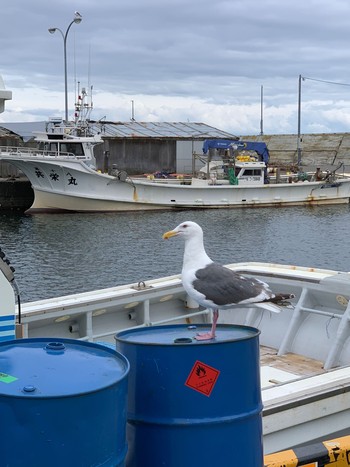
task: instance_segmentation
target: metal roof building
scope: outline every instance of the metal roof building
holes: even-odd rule
[[[226,139],[235,138],[235,136],[229,133],[210,126],[203,123],[185,122],[139,122],[135,121],[125,122],[110,122],[100,121],[98,122],[92,121],[91,126],[94,133],[101,133],[103,136],[111,138],[155,138],[198,139],[216,139],[214,138]],[[20,136],[26,141],[32,138],[35,131],[45,131],[46,122],[42,121],[36,122],[24,122],[0,123],[0,128],[3,131],[7,130]]]
[[[130,174],[151,173],[161,171],[183,173],[190,173],[194,170],[192,156],[193,152],[202,153],[203,141],[207,139],[239,139],[234,135],[202,123],[190,122],[143,122],[131,121],[129,122],[95,122],[93,126],[95,131],[101,134],[105,142],[103,146],[103,153],[100,152],[101,148],[96,148],[98,168],[104,171],[108,170],[114,165],[120,170],[124,170]]]
[[[96,132],[101,132],[101,134],[107,137],[126,138],[162,138],[188,139],[195,140],[214,139],[216,138],[225,139],[236,138],[231,134],[202,123],[188,122],[142,122],[132,121],[130,122],[95,122],[93,126]]]

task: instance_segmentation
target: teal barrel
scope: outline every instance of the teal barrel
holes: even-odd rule
[[[126,358],[114,350],[100,345],[69,339],[35,338],[9,341],[0,343],[0,415],[1,465],[14,467],[124,467],[127,450],[126,437],[127,381],[130,367]]]
[[[117,350],[126,356],[130,364],[128,400],[127,437],[129,448],[126,460],[126,467],[193,467],[234,466],[261,467],[263,463],[262,432],[262,410],[259,357],[259,331],[251,327],[228,325],[218,326],[215,340],[197,341],[194,337],[203,326],[169,325],[126,330],[116,334]]]

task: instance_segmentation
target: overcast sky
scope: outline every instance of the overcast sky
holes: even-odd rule
[[[263,105],[263,130],[265,134],[297,134],[298,116],[298,76],[312,78],[301,81],[301,133],[350,132],[350,0],[344,0],[62,0],[58,1],[36,0],[13,0],[2,5],[0,34],[1,46],[0,72],[7,90],[12,91],[12,100],[6,102],[6,111],[0,115],[0,122],[16,122],[44,120],[53,116],[64,116],[63,38],[58,32],[49,35],[48,28],[56,27],[65,32],[77,10],[83,16],[82,22],[71,26],[67,39],[69,106],[69,115],[73,116],[76,82],[87,87],[93,85],[93,111],[90,118],[97,120],[104,117],[112,121],[129,121],[134,101],[134,119],[141,121],[189,121],[202,122],[238,135],[260,134],[261,101]]]

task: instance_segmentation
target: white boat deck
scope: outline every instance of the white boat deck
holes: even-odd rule
[[[262,388],[264,388],[294,380],[301,377],[311,376],[323,373],[326,371],[323,367],[323,362],[317,360],[293,353],[287,353],[283,355],[278,355],[276,349],[261,345],[260,348],[260,354],[261,374]]]

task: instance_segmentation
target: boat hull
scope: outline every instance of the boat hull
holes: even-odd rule
[[[133,204],[125,202],[121,202],[114,200],[102,199],[50,192],[36,189],[33,186],[35,198],[32,206],[26,211],[27,213],[44,212],[73,211],[71,212],[103,212],[138,211],[164,209],[162,206],[152,205],[141,203],[137,203]]]
[[[24,172],[31,182],[36,197],[29,211],[79,211],[86,212],[156,210],[163,209],[193,209],[258,207],[339,204],[349,203],[350,193],[350,178],[340,178],[333,183],[319,182],[307,182],[272,184],[257,186],[208,185],[202,180],[199,184],[175,183],[168,180],[127,179],[122,180],[115,177],[97,172],[82,161],[77,159],[52,160],[24,158],[19,159],[5,158]]]

